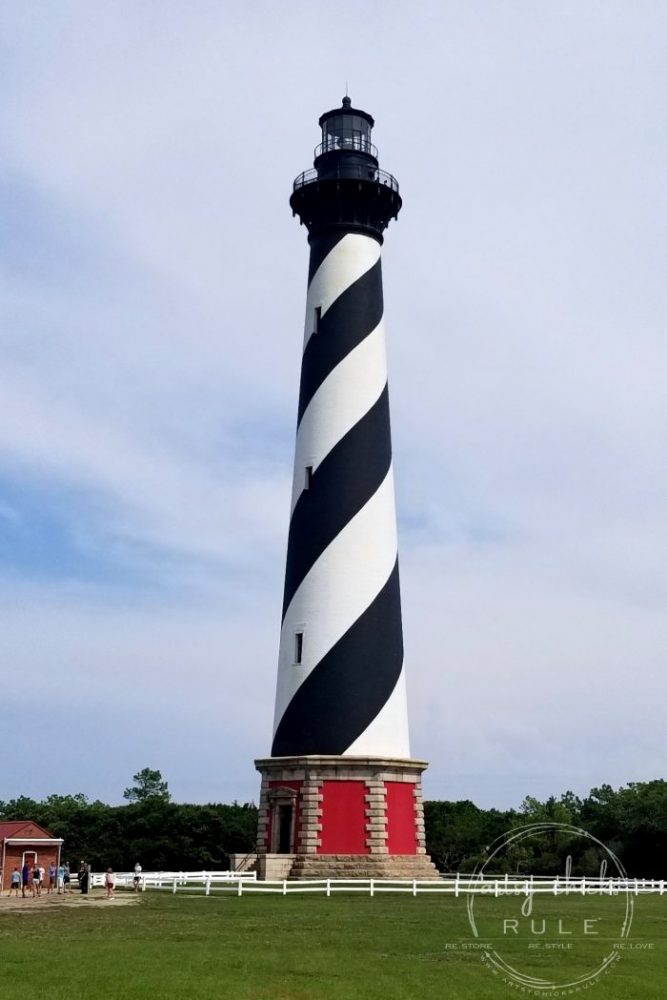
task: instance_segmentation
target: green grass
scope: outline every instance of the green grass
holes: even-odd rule
[[[0,914],[0,997],[4,1000],[87,1000],[148,998],[152,1000],[229,998],[244,1000],[452,1000],[526,995],[508,987],[482,963],[479,952],[459,950],[472,939],[464,900],[441,896],[305,896],[187,896],[147,892],[138,905],[126,906],[100,901],[77,907],[58,906]],[[575,935],[572,956],[527,950],[527,939],[509,940],[498,933],[503,917],[518,910],[521,900],[475,899],[479,924],[522,971],[534,975],[593,969],[609,937],[614,937],[620,914],[620,900],[597,898],[558,900],[537,898],[535,914],[561,915],[567,905],[567,920],[597,917],[606,933],[591,942]],[[635,917],[629,943],[643,947],[624,951],[619,962],[585,995],[607,1000],[650,1000],[665,997],[667,982],[667,897],[644,896],[635,900]]]

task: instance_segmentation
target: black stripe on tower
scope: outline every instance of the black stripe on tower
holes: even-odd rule
[[[283,618],[296,591],[306,575],[327,547],[372,497],[385,479],[391,465],[391,447],[387,385],[366,414],[332,449],[313,474],[309,489],[302,492],[295,506],[290,523],[283,607]]]
[[[322,317],[317,335],[309,338],[302,361],[298,416],[299,423],[308,404],[321,384],[336,366],[377,327],[383,316],[383,300],[381,262],[379,258],[377,262],[339,296]]]
[[[281,719],[275,734],[271,752],[271,756],[286,756],[306,754],[343,754],[369,726],[389,699],[401,673],[403,659],[399,575],[397,562],[387,582],[370,606],[322,659],[297,690]]]
[[[341,240],[346,233],[339,231],[334,231],[312,240],[309,263],[308,286],[312,280],[323,261],[331,251]]]

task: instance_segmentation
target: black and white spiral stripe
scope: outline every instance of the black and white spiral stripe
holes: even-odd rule
[[[318,237],[312,244],[299,404],[291,519],[289,535],[272,755],[333,754],[409,757],[405,686],[384,327],[380,247],[375,239],[357,232]],[[301,663],[297,663],[295,634],[303,633]],[[314,333],[316,307],[322,316]]]

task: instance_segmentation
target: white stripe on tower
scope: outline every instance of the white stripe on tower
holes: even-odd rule
[[[369,236],[348,232],[340,237],[312,239],[311,268],[314,272],[308,290],[295,465],[272,755],[333,754],[409,757],[409,750],[398,579],[396,525],[391,454],[379,242]]]
[[[316,307],[321,308],[321,315],[325,315],[329,308],[342,292],[370,269],[380,259],[380,247],[377,241],[356,233],[348,233],[344,238],[334,245],[325,258],[326,268],[322,262],[310,281],[307,294],[306,313],[304,336],[304,351],[313,332],[313,314]]]
[[[292,512],[304,488],[306,466],[312,466],[313,473],[336,444],[364,415],[380,396],[387,383],[384,325],[381,321],[376,328],[334,368],[315,394],[304,413],[297,432],[292,495]]]
[[[298,588],[286,612],[281,633],[275,719],[277,725],[288,704],[304,680],[370,604],[385,584],[394,568],[397,548],[394,513],[393,477],[390,471],[375,494],[327,547]],[[304,633],[302,664],[294,666],[294,634],[303,629]],[[350,566],[356,566],[354,573],[350,573]]]

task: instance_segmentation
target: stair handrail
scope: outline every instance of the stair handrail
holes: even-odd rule
[[[251,857],[258,854],[258,842],[256,842],[253,848],[243,857],[241,861],[236,864],[233,870],[237,872],[244,870],[244,867]]]

